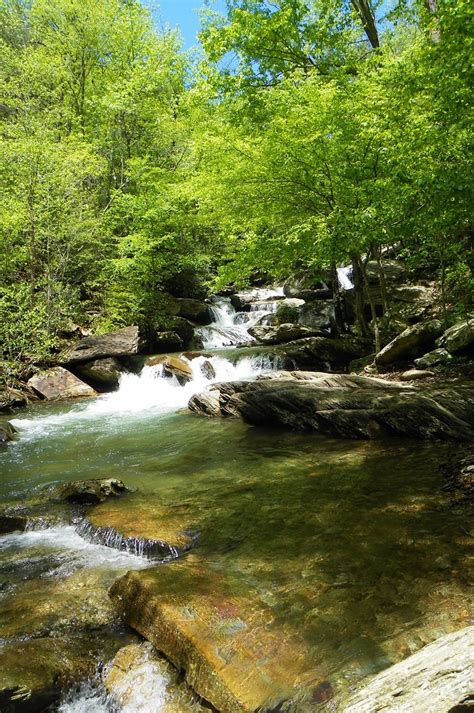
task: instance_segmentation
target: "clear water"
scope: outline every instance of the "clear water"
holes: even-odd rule
[[[140,376],[125,376],[118,392],[85,402],[37,405],[14,419],[20,438],[0,455],[0,498],[8,502],[38,491],[39,486],[82,478],[119,477],[135,492],[119,501],[124,513],[135,507],[139,519],[141,503],[177,509],[183,525],[201,533],[192,557],[252,590],[311,652],[319,678],[330,680],[335,690],[345,690],[358,680],[402,658],[434,638],[470,623],[471,609],[468,557],[471,540],[466,530],[466,512],[451,508],[441,489],[443,482],[439,467],[452,455],[456,446],[405,441],[368,442],[336,440],[316,435],[250,428],[238,420],[205,419],[189,414],[184,408],[191,393],[205,385],[195,362],[195,380],[184,388],[149,368]],[[0,537],[0,560],[13,585],[2,596],[22,595],[23,580],[46,581],[52,577],[64,581],[83,570],[107,572],[106,585],[120,572],[149,565],[135,556],[84,542],[70,527]],[[60,705],[63,713],[112,710],[102,691],[94,688],[82,689]],[[218,356],[214,363],[220,377],[252,377],[259,369],[249,361],[234,365]]]

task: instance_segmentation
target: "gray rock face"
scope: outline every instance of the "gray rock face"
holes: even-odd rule
[[[306,304],[298,310],[298,323],[309,328],[329,332],[334,321],[334,305],[332,301],[314,301]]]
[[[431,320],[427,322],[422,322],[406,329],[382,349],[375,357],[375,363],[380,366],[388,365],[398,361],[412,358],[421,354],[434,344],[435,339],[442,333],[442,326],[440,320]]]
[[[447,635],[428,645],[403,661],[376,675],[370,683],[359,691],[343,709],[344,713],[375,713],[382,711],[393,713],[444,713],[470,711],[474,710],[474,626]]]
[[[104,359],[98,359],[91,362],[81,363],[76,367],[81,376],[91,381],[95,386],[105,388],[113,388],[117,386],[121,375],[126,371],[125,369],[116,358],[109,357]]]
[[[375,438],[393,435],[427,439],[439,439],[468,441],[474,437],[474,384],[439,388],[431,387],[423,390],[404,384],[354,375],[334,374],[319,374],[302,378],[293,373],[285,373],[278,378],[264,379],[253,382],[231,382],[214,385],[211,392],[194,396],[189,405],[191,410],[212,415],[217,411],[217,400],[221,416],[239,415],[247,422],[257,425],[288,427],[300,430],[311,430],[347,438]]]
[[[94,360],[99,358],[119,356],[131,356],[139,353],[141,346],[139,331],[138,326],[130,326],[107,334],[90,336],[84,338],[78,343],[65,352],[61,357],[61,362],[65,364]]]
[[[53,400],[92,396],[96,395],[95,390],[65,369],[61,367],[56,367],[45,372],[39,374],[29,379],[28,386],[41,396],[47,400]]]
[[[423,369],[430,368],[437,365],[441,364],[445,364],[449,362],[452,358],[452,357],[447,350],[442,348],[439,348],[427,353],[421,357],[414,360],[414,362],[418,368]]]
[[[157,332],[155,339],[155,345],[157,352],[178,351],[184,347],[184,343],[180,336],[176,332],[170,331]]]
[[[444,333],[437,341],[437,346],[445,348],[450,354],[455,354],[474,349],[474,318],[466,321],[455,324],[447,330]]]

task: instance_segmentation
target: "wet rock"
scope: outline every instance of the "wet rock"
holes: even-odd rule
[[[401,383],[353,375],[334,374],[318,375],[312,380],[299,381],[290,374],[286,378],[258,380],[254,382],[232,382],[219,384],[219,407],[221,416],[238,415],[248,422],[257,425],[290,427],[296,429],[309,429],[332,435],[348,438],[376,438],[389,435],[405,436],[428,439],[450,439],[468,442],[474,436],[474,385],[449,385],[444,388],[432,387],[421,390]],[[200,396],[193,398],[193,411],[199,411]]]
[[[201,373],[205,376],[206,379],[211,380],[215,378],[216,378],[216,372],[212,363],[207,359],[201,364],[200,369]]]
[[[71,647],[68,641],[48,637],[17,643],[6,644],[0,651],[0,669],[2,673],[0,683],[0,710],[6,713],[26,713],[43,711],[60,698],[62,692],[77,680],[92,675],[97,664],[86,645]]]
[[[4,511],[0,511],[0,534],[6,534],[11,532],[20,531],[24,531],[27,527],[29,522],[29,518],[25,515],[10,513]]]
[[[154,345],[155,343],[155,348],[158,352],[163,351],[179,351],[184,347],[184,343],[182,339],[176,332],[172,331],[160,331],[155,334]]]
[[[400,375],[400,381],[408,381],[424,379],[434,376],[434,372],[427,370],[416,369],[412,369],[404,372]]]
[[[92,387],[82,381],[67,370],[61,367],[56,367],[30,378],[27,385],[43,398],[47,400],[54,400],[95,396],[96,392]]]
[[[423,369],[431,368],[431,367],[448,363],[452,358],[451,354],[447,350],[443,348],[439,348],[434,350],[427,353],[421,357],[414,360],[414,362],[418,368]]]
[[[283,623],[276,624],[272,610],[262,603],[257,592],[240,586],[240,579],[224,578],[223,573],[194,562],[191,566],[184,561],[173,564],[172,568],[152,568],[139,574],[129,573],[115,582],[110,592],[113,601],[126,622],[142,634],[178,668],[183,670],[187,683],[218,710],[248,713],[258,710],[277,710],[277,706],[290,699],[312,670],[313,663],[303,643],[294,639]]]
[[[163,365],[163,373],[168,376],[175,376],[181,384],[186,383],[192,379],[193,374],[192,369],[188,361],[180,357],[165,355],[160,355],[156,356],[150,357],[144,362],[148,366]]]
[[[79,342],[61,355],[60,361],[64,364],[93,360],[106,357],[129,356],[135,355],[139,353],[143,345],[137,326],[130,326],[107,334],[88,336],[84,338]]]
[[[188,403],[188,407],[191,411],[207,416],[222,416],[219,399],[220,394],[218,388],[214,389],[210,390],[193,395]]]
[[[15,427],[8,421],[0,421],[0,446],[12,441],[15,437],[16,431]]]
[[[170,311],[174,316],[181,317],[196,323],[204,325],[210,324],[212,321],[212,313],[208,304],[191,298],[170,298]]]
[[[113,700],[121,709],[125,707],[138,713],[159,709],[163,713],[198,713],[205,710],[195,701],[196,695],[178,680],[178,672],[161,656],[156,651],[151,644],[145,642],[138,644],[131,644],[119,650],[114,659],[104,678],[105,687]]]
[[[114,498],[128,492],[127,488],[121,480],[112,478],[106,479],[93,479],[67,482],[49,489],[48,492],[50,499],[60,502],[66,502],[76,504],[95,504],[103,502],[109,498]]]
[[[438,320],[431,320],[426,322],[422,322],[406,329],[381,350],[375,357],[375,361],[376,365],[381,366],[388,365],[398,361],[415,357],[423,353],[433,344],[435,340],[442,332],[442,323]]]
[[[306,327],[328,333],[331,329],[334,322],[334,305],[332,301],[309,302],[299,309],[298,316],[298,323]]]
[[[380,711],[390,711],[390,713],[407,713],[411,711],[418,713],[450,713],[473,710],[474,702],[474,627],[470,626],[442,637],[401,662],[376,675],[369,684],[361,689],[344,708],[344,713],[364,713]]]
[[[451,354],[455,354],[467,352],[474,349],[474,319],[470,319],[465,321],[457,323],[445,331],[443,335],[437,340],[437,346],[444,348]]]
[[[281,344],[307,337],[316,336],[317,332],[313,330],[297,324],[287,324],[289,323],[276,326],[261,327],[257,326],[249,329],[249,334],[255,338],[260,344]]]
[[[91,362],[80,363],[76,366],[76,370],[81,377],[92,382],[95,388],[101,389],[114,388],[118,386],[120,377],[126,370],[117,358],[108,357],[110,358],[98,359]]]

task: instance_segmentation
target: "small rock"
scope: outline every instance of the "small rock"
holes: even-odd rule
[[[400,379],[402,381],[408,381],[428,378],[429,377],[434,376],[434,372],[427,370],[410,369],[406,371],[401,374]]]
[[[111,497],[115,497],[129,491],[124,483],[118,479],[110,478],[108,479],[94,479],[74,481],[62,484],[49,491],[51,499],[60,502],[67,502],[77,504],[93,504],[100,503]]]
[[[13,440],[16,432],[15,428],[10,422],[6,421],[0,421],[0,446],[5,444]]]
[[[205,377],[206,379],[211,380],[215,378],[216,378],[216,372],[214,367],[210,361],[206,360],[201,364],[200,368],[201,372]]]

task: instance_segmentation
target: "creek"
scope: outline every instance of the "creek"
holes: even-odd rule
[[[115,522],[133,517],[138,524],[152,521],[158,530],[163,512],[172,513],[172,525],[194,534],[194,549],[181,557],[184,567],[206,566],[211,573],[250,590],[272,613],[276,627],[281,625],[313,661],[315,682],[328,681],[335,692],[347,691],[361,679],[401,659],[429,641],[467,624],[469,591],[467,560],[469,542],[462,513],[449,507],[442,490],[441,466],[453,455],[456,446],[395,440],[383,442],[343,441],[312,434],[252,428],[237,420],[204,419],[186,411],[188,398],[209,384],[201,369],[204,360],[211,361],[215,374],[212,380],[250,379],[278,367],[274,360],[234,347],[249,340],[245,330],[274,309],[266,306],[239,317],[225,299],[215,305],[216,323],[201,330],[205,350],[213,355],[192,359],[193,379],[182,387],[174,377],[164,377],[161,366],[145,367],[140,374],[124,374],[118,391],[87,401],[37,404],[12,419],[20,437],[0,454],[0,496],[3,503],[38,495],[42,486],[86,478],[120,477],[133,492],[118,500],[114,512]],[[89,654],[106,663],[132,635],[123,624],[108,614],[107,588],[124,572],[157,566],[149,558],[86,541],[75,524],[59,523],[50,527],[0,536],[0,635],[5,643],[41,637],[70,637],[72,647],[78,644],[71,632],[76,627]],[[164,673],[149,662],[133,685],[135,698],[120,706],[93,680],[69,692],[52,709],[68,713],[119,711],[133,713],[169,711],[173,694]],[[183,710],[199,710],[191,700]],[[175,586],[186,588],[186,577]]]

